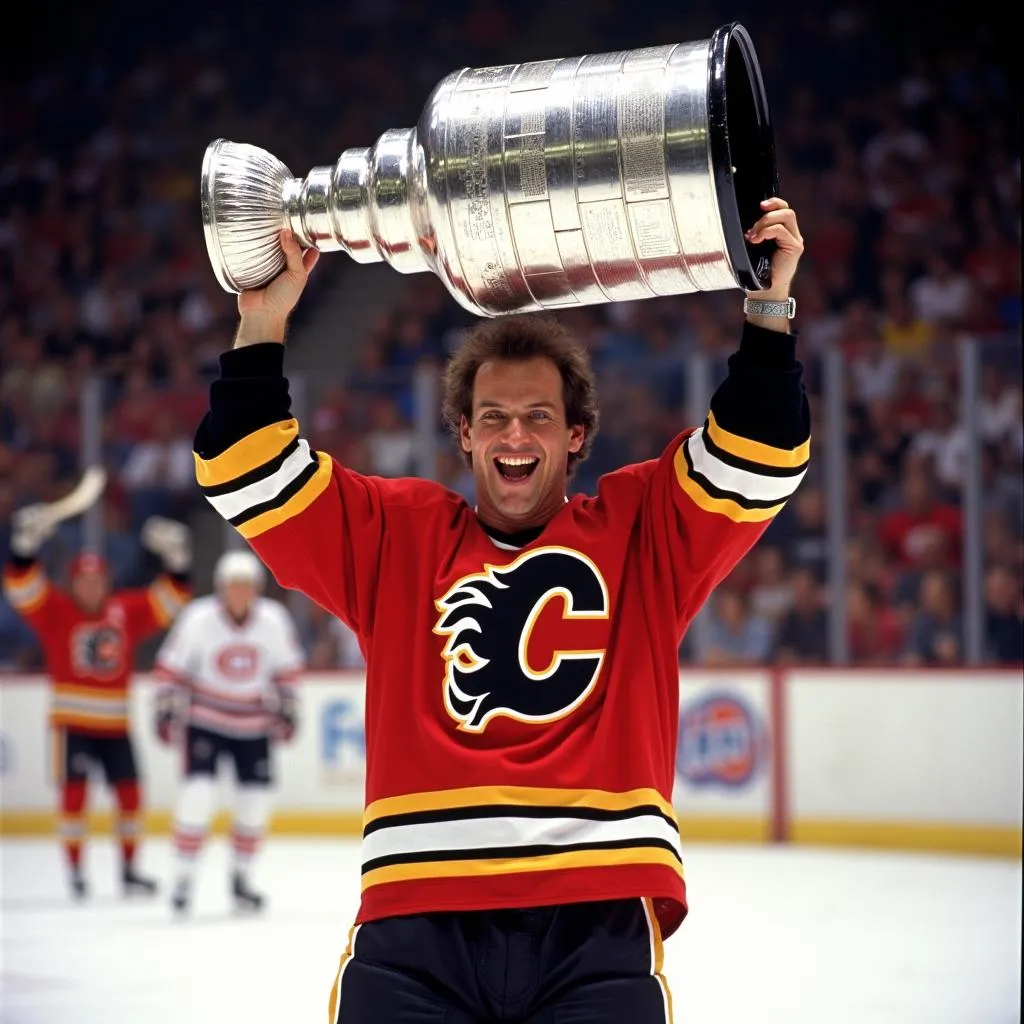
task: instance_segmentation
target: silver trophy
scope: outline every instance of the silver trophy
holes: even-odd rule
[[[765,92],[753,44],[741,24],[719,28],[709,40],[580,57],[457,71],[443,79],[432,92],[416,128],[387,130],[372,147],[346,149],[333,166],[316,167],[302,180],[266,150],[218,139],[207,147],[202,170],[202,212],[207,248],[219,282],[232,293],[266,285],[285,266],[278,233],[289,227],[304,247],[344,251],[360,263],[386,261],[404,274],[432,270],[465,309],[486,316],[729,288],[760,289],[768,285],[771,243],[750,246],[743,234],[760,216],[759,201],[777,193],[775,151]]]

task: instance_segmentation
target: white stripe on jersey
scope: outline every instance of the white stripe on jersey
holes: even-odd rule
[[[275,472],[249,485],[219,496],[207,496],[208,500],[218,513],[226,519],[231,519],[250,508],[275,498],[315,460],[306,441],[300,438],[297,448],[281,465]]]

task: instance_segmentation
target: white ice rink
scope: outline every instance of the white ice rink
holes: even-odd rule
[[[696,845],[688,849],[691,918],[666,945],[666,969],[673,986],[676,1024],[1015,1024],[1020,1020],[1021,864],[940,857]],[[115,849],[107,842],[93,842],[86,856],[95,896],[83,906],[68,905],[57,845],[40,841],[7,841],[0,845],[0,1022],[15,1024],[326,1024],[327,996],[355,907],[359,848],[346,840],[271,841],[255,876],[271,899],[264,917],[240,919],[230,912],[226,896],[227,850],[214,842],[203,861],[196,914],[187,922],[173,921],[165,901],[125,903],[114,897]],[[144,866],[166,879],[171,862],[168,845],[154,840],[145,848]]]

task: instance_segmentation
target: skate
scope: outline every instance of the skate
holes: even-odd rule
[[[173,892],[171,902],[172,908],[177,914],[182,915],[186,914],[190,910],[191,904],[191,887],[187,880],[180,880],[176,885]]]
[[[84,900],[88,895],[88,887],[80,867],[75,867],[71,869],[70,883],[71,891],[74,898],[79,901]]]
[[[125,865],[122,871],[122,888],[125,896],[154,896],[157,891],[157,885],[155,881],[138,874],[132,865]]]
[[[232,892],[237,910],[249,912],[258,912],[263,909],[265,902],[263,895],[255,892],[250,888],[246,876],[240,872],[235,872],[232,879]]]

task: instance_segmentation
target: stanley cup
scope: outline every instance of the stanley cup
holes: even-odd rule
[[[762,78],[750,36],[741,25],[719,28],[709,40],[573,58],[458,71],[444,78],[431,94],[416,128],[386,131],[371,148],[346,149],[333,166],[316,167],[302,180],[264,149],[218,139],[207,147],[202,172],[202,213],[207,247],[217,278],[231,292],[263,287],[285,266],[278,233],[287,226],[304,247],[344,251],[360,263],[386,261],[402,273],[433,271],[465,309],[486,316],[729,288],[760,289],[768,285],[772,242],[750,246],[743,234],[760,216],[759,201],[777,193],[775,150]]]

